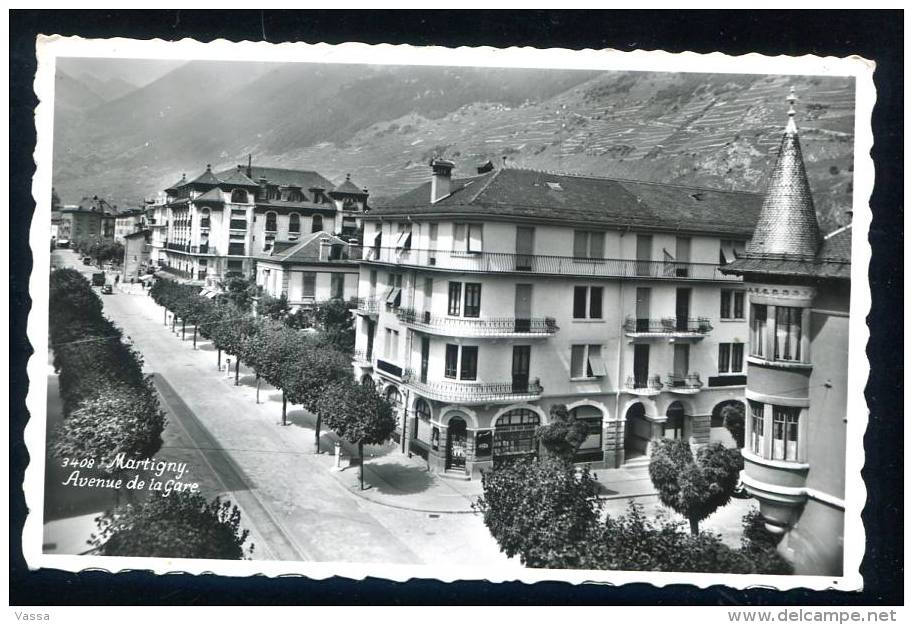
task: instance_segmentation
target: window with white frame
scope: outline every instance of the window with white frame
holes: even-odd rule
[[[801,361],[801,339],[802,309],[797,307],[775,306],[775,326],[774,359],[786,361]]]
[[[752,304],[750,311],[750,355],[762,358],[766,357],[767,324],[768,306],[761,304]]]
[[[728,289],[721,289],[720,294],[720,319],[744,319],[745,297],[745,292],[743,291]]]
[[[470,223],[454,223],[453,228],[453,240],[452,251],[456,253],[482,253],[482,224]]]
[[[749,441],[751,452],[761,457],[765,453],[766,443],[764,428],[764,404],[754,401],[749,401],[750,413],[750,437]]]
[[[772,408],[772,458],[776,460],[793,461],[798,461],[799,413],[801,409],[794,407],[774,406]]]
[[[571,378],[578,379],[602,377],[606,375],[606,368],[602,353],[602,346],[595,344],[571,345]]]
[[[741,343],[719,343],[718,369],[719,373],[741,373],[743,370],[743,357],[744,345]]]
[[[573,319],[602,319],[603,315],[603,288],[595,286],[575,286],[573,297]]]
[[[452,344],[446,344],[445,349],[445,369],[444,374],[446,378],[456,379],[459,371],[459,379],[473,381],[477,379],[478,369],[478,346],[460,346]]]
[[[581,230],[574,230],[573,255],[575,259],[603,259],[605,254],[605,232]]]

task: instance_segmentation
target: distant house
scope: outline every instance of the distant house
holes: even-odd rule
[[[298,242],[276,242],[269,251],[256,255],[256,282],[268,296],[279,298],[284,294],[293,310],[303,307],[311,307],[316,303],[333,299],[347,300],[356,297],[358,289],[358,256],[359,246],[324,232],[317,232],[306,235]]]
[[[113,239],[114,235],[116,215],[116,208],[104,200],[95,196],[91,198],[84,197],[78,205],[65,205],[59,208],[59,216],[57,226],[58,242],[82,240],[99,237]]]
[[[210,166],[198,177],[190,180],[185,176],[165,190],[164,202],[154,205],[148,222],[155,232],[152,237],[154,263],[179,277],[212,283],[230,274],[253,275],[257,258],[282,242],[294,243],[313,233],[339,234],[347,238],[358,235],[362,215],[367,209],[368,190],[358,188],[348,177],[338,187],[317,172],[247,165],[214,172]]]
[[[125,236],[138,232],[144,228],[145,220],[145,210],[140,208],[134,208],[125,210],[118,213],[115,218],[114,235],[115,240],[125,244]]]
[[[126,282],[133,278],[137,278],[143,275],[145,267],[149,266],[150,248],[149,244],[150,236],[150,230],[138,230],[125,235],[123,239],[124,249],[124,259],[122,271],[122,280]]]

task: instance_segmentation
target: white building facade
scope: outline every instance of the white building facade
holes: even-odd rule
[[[468,476],[517,455],[535,453],[534,429],[548,422],[550,406],[562,403],[590,425],[590,435],[578,451],[578,461],[605,468],[645,460],[652,441],[664,436],[685,438],[696,444],[729,437],[718,418],[722,405],[744,399],[747,316],[745,293],[738,278],[720,273],[719,266],[740,250],[751,235],[761,201],[757,195],[555,174],[521,169],[501,169],[463,180],[451,180],[452,162],[435,160],[431,181],[365,216],[364,252],[360,271],[355,368],[363,382],[372,382],[397,408],[397,438],[403,451],[423,455],[436,470]]]
[[[157,254],[159,266],[181,278],[211,285],[229,275],[253,276],[257,256],[272,249],[276,241],[294,242],[309,234],[319,232],[356,237],[361,225],[361,214],[367,207],[367,190],[360,190],[348,179],[338,188],[317,172],[248,166],[214,173],[208,165],[204,174],[190,181],[185,177],[165,191],[166,199],[161,211],[165,224],[149,224],[153,231],[152,246],[161,245]],[[156,228],[163,228],[162,234],[155,234]]]

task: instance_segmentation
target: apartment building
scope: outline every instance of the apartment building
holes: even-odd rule
[[[118,212],[115,216],[113,236],[115,240],[123,244],[126,244],[126,237],[145,229],[146,210],[139,208],[133,208]]]
[[[110,239],[114,237],[115,216],[116,208],[103,199],[96,197],[83,197],[78,205],[63,205],[58,209],[57,239],[58,243],[68,243],[75,241],[103,238]]]
[[[298,242],[280,241],[275,242],[269,252],[264,252],[256,256],[256,282],[265,294],[277,298],[285,296],[293,312],[301,307],[310,308],[317,303],[333,299],[351,300],[357,296],[361,247],[355,239],[347,241],[323,232],[307,234]]]
[[[430,181],[365,215],[364,249],[360,271],[355,372],[366,383],[374,383],[397,409],[397,439],[403,451],[423,455],[436,470],[470,476],[505,459],[534,452],[535,427],[548,422],[550,406],[561,403],[590,424],[590,435],[578,451],[578,460],[600,468],[645,462],[652,442],[661,437],[683,437],[698,445],[724,435],[718,415],[724,404],[744,399],[745,351],[748,335],[746,292],[740,278],[720,272],[720,265],[733,259],[752,234],[762,200],[757,194],[581,176],[511,168],[481,168],[478,176],[454,180],[452,162],[434,158]]]
[[[724,270],[744,278],[751,315],[747,363],[745,467],[742,476],[744,487],[757,499],[769,530],[783,537],[778,548],[800,574],[841,576],[843,569],[843,542],[846,459],[847,388],[850,313],[851,225],[844,226],[822,238],[804,165],[791,95],[789,118],[755,232],[743,255]]]
[[[181,278],[212,284],[230,272],[253,277],[257,255],[271,250],[276,241],[296,242],[305,235],[318,232],[338,233],[344,236],[357,236],[362,213],[367,209],[368,191],[355,186],[349,179],[337,187],[317,172],[254,166],[249,165],[214,173],[209,165],[201,175],[191,180],[185,177],[165,190],[165,200],[150,226],[153,231],[152,246],[162,245],[156,254],[159,266]]]

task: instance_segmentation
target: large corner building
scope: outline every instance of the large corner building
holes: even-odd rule
[[[515,168],[481,168],[475,177],[453,178],[454,162],[434,158],[429,182],[365,214],[363,261],[360,268],[355,373],[366,383],[373,383],[397,407],[397,439],[403,451],[421,455],[439,472],[469,478],[503,460],[535,452],[534,431],[548,422],[551,405],[564,404],[591,429],[576,458],[598,468],[646,463],[652,443],[662,437],[683,438],[698,446],[714,439],[732,443],[719,417],[725,404],[744,401],[748,331],[748,304],[742,279],[719,270],[744,249],[758,219],[762,198],[759,194],[563,174]]]

